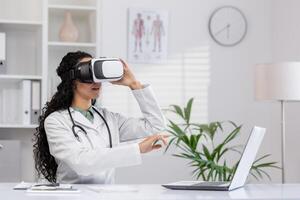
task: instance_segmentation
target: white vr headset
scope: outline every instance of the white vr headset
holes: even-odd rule
[[[107,82],[120,80],[123,76],[124,71],[123,70],[123,64],[120,59],[116,58],[102,58],[96,59],[94,58],[87,62],[81,62],[76,65],[75,68],[70,70],[68,75],[68,79],[74,80],[75,79],[85,83],[90,83]]]

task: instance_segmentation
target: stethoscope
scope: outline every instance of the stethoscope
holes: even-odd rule
[[[80,140],[80,139],[78,135],[75,130],[75,128],[78,128],[83,131],[87,138],[87,133],[82,126],[80,126],[76,124],[75,123],[70,111],[69,107],[68,109],[68,112],[71,119],[73,125],[72,126],[72,131],[75,137],[79,142]],[[101,117],[104,122],[108,132],[109,136],[110,149],[111,147],[112,149],[112,139],[110,129],[107,122],[103,116],[101,114],[96,108],[92,107],[95,112]]]

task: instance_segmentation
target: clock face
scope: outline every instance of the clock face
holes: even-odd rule
[[[246,34],[247,30],[247,22],[245,17],[243,13],[237,8],[230,6],[223,6],[223,7],[216,9],[212,14],[209,20],[209,31],[211,36],[214,40],[214,41],[223,46],[233,46],[237,44],[242,41]]]

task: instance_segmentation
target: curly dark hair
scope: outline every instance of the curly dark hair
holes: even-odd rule
[[[42,174],[49,182],[56,182],[57,164],[54,157],[50,154],[49,147],[44,126],[44,122],[47,117],[52,113],[56,111],[66,109],[71,106],[73,98],[73,90],[74,86],[73,81],[67,78],[64,78],[66,74],[71,69],[82,59],[88,57],[93,57],[89,54],[81,51],[75,52],[70,52],[65,55],[56,70],[58,76],[62,79],[61,83],[57,86],[57,90],[50,101],[46,103],[45,107],[42,109],[42,113],[39,119],[39,125],[36,129],[33,140],[33,149],[35,164],[35,169],[37,170],[39,178]]]

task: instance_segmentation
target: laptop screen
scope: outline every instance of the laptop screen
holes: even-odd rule
[[[241,187],[245,184],[246,181],[251,168],[254,161],[259,148],[264,136],[266,129],[264,128],[258,127],[254,127],[252,130],[244,149],[240,160],[235,172],[232,180],[230,184],[229,190]]]

